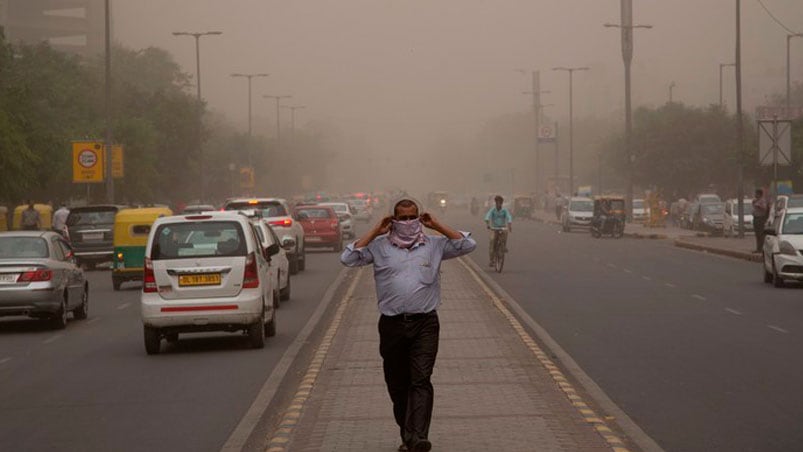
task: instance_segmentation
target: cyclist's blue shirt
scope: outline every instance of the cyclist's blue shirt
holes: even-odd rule
[[[492,207],[485,215],[485,221],[490,221],[491,227],[498,228],[502,228],[513,222],[513,218],[509,211],[505,208],[499,209],[498,211],[496,207]]]

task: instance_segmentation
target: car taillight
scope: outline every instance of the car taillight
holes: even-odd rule
[[[50,281],[53,275],[52,270],[48,269],[35,269],[37,270],[28,271],[21,273],[16,282],[33,282]]]
[[[144,261],[143,288],[143,293],[156,293],[158,290],[156,282],[155,277],[153,266],[151,259],[146,257]]]
[[[330,222],[330,224],[331,228],[336,229],[337,229],[339,225],[339,221],[338,220],[334,220]]]
[[[246,260],[242,287],[247,289],[258,288],[259,286],[259,278],[257,265],[255,253],[252,252],[247,255]]]
[[[282,219],[284,220],[279,220],[269,221],[269,224],[272,226],[291,227],[293,223],[292,219]]]

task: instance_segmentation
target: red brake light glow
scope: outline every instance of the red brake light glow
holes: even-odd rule
[[[155,280],[155,276],[151,259],[146,257],[144,261],[143,286],[143,293],[156,293],[158,290],[157,285]]]
[[[24,272],[18,277],[17,282],[35,282],[50,281],[53,275],[52,270],[48,269],[37,269],[33,270]]]
[[[269,221],[269,225],[274,226],[291,227],[293,223],[293,219],[282,219],[284,220],[279,220]]]
[[[246,260],[244,272],[242,288],[250,289],[259,287],[259,278],[258,271],[255,254],[256,253],[252,252],[247,255]]]

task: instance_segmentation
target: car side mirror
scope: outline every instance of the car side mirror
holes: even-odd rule
[[[265,249],[267,257],[269,258],[279,253],[280,249],[279,245],[274,243],[270,245]]]
[[[289,250],[295,248],[296,244],[296,242],[293,238],[289,237],[286,237],[282,239],[282,246],[285,250]]]

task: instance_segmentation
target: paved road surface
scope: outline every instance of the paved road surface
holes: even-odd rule
[[[557,226],[522,221],[515,223],[504,272],[493,277],[542,325],[619,406],[667,451],[782,451],[803,450],[803,392],[800,385],[803,372],[799,346],[803,337],[803,292],[802,288],[775,289],[761,282],[760,264],[677,249],[665,240],[592,239],[587,232],[559,233]],[[480,218],[453,211],[447,219],[458,226],[474,231],[480,247],[472,256],[482,267],[487,265],[487,235]]]
[[[139,285],[128,283],[121,292],[112,292],[109,271],[88,272],[91,286],[90,315],[87,321],[71,321],[64,331],[51,331],[32,320],[0,319],[0,451],[80,450],[85,451],[218,451],[250,405],[269,374],[308,319],[341,267],[333,252],[308,253],[308,270],[292,278],[292,300],[283,303],[278,313],[278,334],[261,350],[249,349],[243,336],[227,333],[188,336],[174,346],[164,347],[161,356],[147,356],[144,350],[139,312]]]

